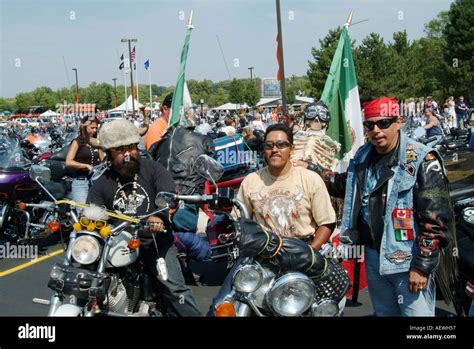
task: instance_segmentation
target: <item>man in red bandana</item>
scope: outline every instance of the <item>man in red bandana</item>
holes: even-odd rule
[[[312,163],[307,167],[321,174],[331,196],[345,198],[340,240],[346,246],[363,245],[369,291],[376,316],[434,316],[435,302],[435,289],[434,274],[439,265],[442,250],[448,255],[453,252],[452,239],[449,228],[454,219],[449,199],[448,183],[441,158],[433,149],[414,141],[400,131],[399,104],[394,98],[383,97],[364,104],[364,127],[370,141],[359,149],[351,161],[347,172],[342,174],[329,172]],[[448,284],[446,279],[440,285]],[[443,295],[448,290],[441,289]]]

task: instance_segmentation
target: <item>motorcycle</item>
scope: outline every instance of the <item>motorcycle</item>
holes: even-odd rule
[[[146,215],[135,218],[109,211],[99,207],[82,204],[68,200],[57,200],[51,203],[51,207],[56,211],[65,206],[70,207],[69,211],[74,223],[74,230],[71,232],[63,263],[56,263],[51,270],[48,287],[54,291],[50,301],[35,299],[35,302],[49,305],[48,316],[82,316],[86,317],[99,316],[148,316],[173,315],[173,311],[159,301],[158,287],[151,277],[145,271],[145,267],[138,258],[140,251],[139,229],[147,229],[146,219],[165,210],[160,209]],[[40,166],[33,166],[30,173],[38,185],[43,186],[43,182],[48,180],[48,168]],[[160,257],[157,264],[158,274],[163,280],[167,279],[166,261]],[[79,207],[83,209],[82,217],[77,217],[72,207]],[[107,221],[114,218],[117,223],[112,224]]]
[[[459,282],[456,286],[455,292],[457,300],[454,304],[458,315],[468,314],[471,303],[474,295],[471,290],[469,295],[468,292],[467,284],[474,281],[474,189],[471,179],[470,183],[459,182],[450,185],[450,196],[453,203],[453,207],[455,215],[457,246],[459,250],[458,270],[459,274]]]
[[[332,258],[332,254],[324,252],[325,256],[297,238],[282,238],[252,221],[244,204],[234,197],[234,191],[230,188],[219,188],[211,195],[179,195],[172,193],[159,193],[156,199],[157,207],[167,207],[181,200],[187,203],[206,204],[212,209],[223,207],[235,207],[240,211],[243,218],[234,220],[227,233],[227,237],[233,242],[232,257],[236,262],[231,272],[232,283],[229,291],[215,309],[215,316],[230,316],[245,317],[254,315],[259,316],[336,316],[341,315],[345,305],[345,295],[349,287],[349,277],[339,261]],[[201,155],[196,160],[194,169],[204,177],[215,183],[224,172],[222,165],[215,160],[205,155]]]
[[[58,198],[65,195],[65,191],[62,184],[54,182],[49,183],[47,191],[42,191],[40,186],[30,178],[29,171],[31,163],[25,156],[17,140],[12,137],[2,137],[0,151],[0,234],[8,240],[19,243],[28,243],[41,238],[46,238],[56,233],[59,229],[55,215],[46,209],[47,205],[44,204],[50,197],[47,192]]]

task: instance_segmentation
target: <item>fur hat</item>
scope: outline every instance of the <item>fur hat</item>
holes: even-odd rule
[[[105,124],[102,126],[99,132],[98,139],[102,148],[106,150],[117,147],[133,144],[138,144],[140,141],[140,136],[139,132],[137,128],[134,124],[129,121],[125,119],[118,119]]]

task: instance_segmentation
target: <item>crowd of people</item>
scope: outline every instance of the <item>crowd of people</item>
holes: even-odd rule
[[[383,106],[389,103],[400,106],[394,98],[380,98],[364,104],[364,127],[369,141],[358,150],[346,173],[335,173],[313,162],[290,159],[294,151],[294,133],[307,129],[314,120],[319,123],[318,133],[324,132],[330,121],[330,113],[325,105],[318,102],[306,109],[302,122],[297,123],[294,116],[287,117],[282,124],[276,111],[258,112],[250,118],[225,116],[220,131],[223,136],[241,132],[247,142],[251,142],[257,130],[263,133],[263,150],[266,166],[247,176],[241,184],[238,197],[246,206],[253,220],[280,236],[301,239],[319,252],[325,248],[336,225],[336,216],[329,195],[345,199],[340,240],[342,244],[364,246],[369,293],[376,316],[434,316],[435,302],[435,270],[446,266],[440,265],[440,256],[453,247],[453,237],[449,229],[453,220],[452,207],[446,204],[448,182],[442,160],[436,151],[409,138],[400,130],[401,114],[413,115],[420,112],[413,99],[402,107],[386,111]],[[72,193],[75,201],[97,204],[133,217],[155,211],[154,197],[160,191],[194,193],[202,190],[202,183],[195,185],[192,178],[192,163],[198,152],[212,154],[207,135],[197,135],[193,128],[209,119],[204,116],[188,115],[189,124],[184,128],[167,130],[173,94],[169,94],[161,107],[161,115],[149,126],[143,143],[151,155],[148,159],[140,156],[138,147],[142,140],[136,126],[128,120],[115,120],[100,126],[100,121],[91,116],[81,119],[79,136],[71,143],[65,166],[75,171]],[[182,228],[180,221],[182,214],[181,207],[162,215],[149,217],[150,229],[139,233],[142,244],[140,255],[149,271],[163,287],[165,297],[180,316],[200,316],[194,297],[184,280],[173,243],[172,232]],[[438,126],[435,111],[438,105],[425,103],[422,110],[427,119],[425,127],[430,134],[437,135]],[[168,266],[169,279],[165,282],[157,276],[156,263],[160,256],[164,257]],[[108,164],[108,170],[92,184],[89,179],[94,166],[104,161]],[[215,306],[230,287],[232,281],[228,275],[209,312],[212,316]],[[463,119],[468,107],[461,99],[455,106]],[[286,210],[275,209],[277,200],[283,200]],[[188,229],[192,231],[195,219]]]

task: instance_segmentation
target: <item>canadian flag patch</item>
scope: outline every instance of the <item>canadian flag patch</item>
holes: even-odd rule
[[[411,209],[406,209],[394,208],[392,215],[394,225],[395,235],[397,241],[409,241],[414,239],[413,224],[413,213]]]

